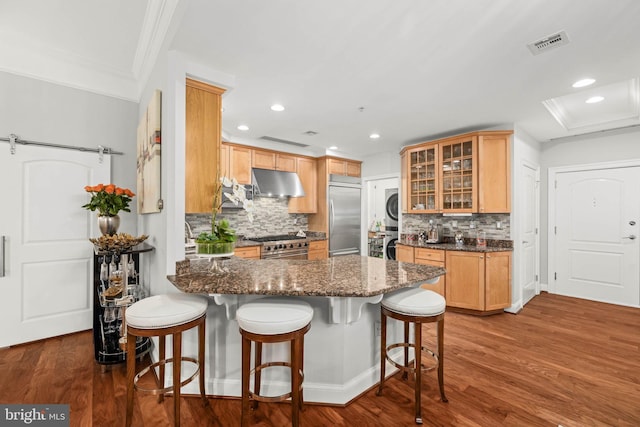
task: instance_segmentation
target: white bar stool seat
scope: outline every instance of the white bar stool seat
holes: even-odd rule
[[[444,390],[444,348],[443,344],[444,332],[444,316],[446,308],[446,300],[438,293],[418,287],[405,289],[385,295],[381,304],[381,376],[377,396],[381,395],[385,379],[385,370],[387,361],[403,372],[402,376],[405,380],[410,372],[415,376],[415,420],[416,424],[422,424],[421,409],[421,392],[422,372],[437,369],[441,400],[447,402]],[[387,317],[402,321],[404,326],[404,342],[387,345]],[[422,323],[437,322],[437,353],[422,346]],[[404,347],[404,364],[399,364],[389,356],[389,351],[399,347]],[[429,354],[433,359],[435,364],[425,367],[422,363],[422,351]],[[412,322],[414,326],[414,340],[411,344],[409,337],[409,326]],[[409,363],[409,347],[414,349],[414,362]]]
[[[281,298],[269,297],[250,302],[242,306],[237,310],[236,315],[242,337],[242,402],[241,425],[246,426],[249,420],[250,400],[253,400],[253,409],[257,408],[259,401],[266,402],[277,402],[291,398],[292,408],[292,426],[299,426],[299,412],[303,405],[303,394],[302,390],[304,350],[304,336],[310,328],[310,323],[313,317],[313,309],[308,303],[292,298]],[[291,392],[279,396],[268,397],[260,395],[261,370],[272,366],[288,366],[291,370]],[[277,361],[262,363],[262,343],[290,342],[290,362],[281,362]],[[252,343],[255,343],[255,358],[253,371],[250,360]],[[250,375],[254,373],[254,391],[250,391]]]
[[[126,426],[131,426],[133,415],[133,409],[134,389],[159,396],[158,401],[162,401],[165,393],[173,391],[174,405],[174,426],[180,426],[180,388],[192,381],[199,373],[200,391],[202,401],[207,402],[204,386],[205,379],[204,366],[205,340],[205,325],[208,300],[205,296],[190,294],[172,293],[149,297],[136,302],[126,309],[125,318],[127,333],[127,401]],[[135,369],[135,353],[136,337],[152,337],[159,336],[159,360],[136,374]],[[198,359],[187,357],[182,357],[182,332],[198,326]],[[159,368],[159,384],[157,388],[144,388],[138,385],[138,380],[148,372],[152,371],[155,367]],[[196,364],[197,368],[191,376],[185,380],[181,380],[181,368],[182,362],[188,362]],[[173,363],[173,386],[164,387],[165,367],[168,363]],[[173,335],[173,352],[171,358],[166,358],[166,335]]]

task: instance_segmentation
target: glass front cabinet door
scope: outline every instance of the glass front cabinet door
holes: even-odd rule
[[[481,131],[422,143],[418,146],[408,147],[401,152],[402,165],[401,174],[403,194],[402,201],[403,213],[508,213],[511,209],[511,194],[510,137],[513,132],[509,130]]]
[[[438,144],[433,145],[411,150],[407,154],[407,165],[409,184],[408,192],[410,193],[408,211],[416,213],[434,213],[440,211],[440,204],[438,196],[439,173],[438,172]]]
[[[477,165],[477,159],[476,136],[458,139],[439,144],[441,156],[440,164],[442,172],[442,187],[440,192],[441,200],[442,212],[457,213],[464,213],[476,211]]]

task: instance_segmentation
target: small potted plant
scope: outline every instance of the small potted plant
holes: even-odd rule
[[[233,252],[237,238],[235,231],[231,228],[227,219],[222,219],[218,221],[216,218],[222,203],[222,197],[225,197],[237,205],[242,203],[243,209],[247,212],[249,221],[253,222],[254,202],[246,199],[246,195],[244,187],[238,183],[235,178],[231,179],[224,177],[219,180],[218,185],[214,193],[214,197],[211,226],[211,231],[201,232],[197,237],[195,241],[197,254],[210,255],[231,254]],[[226,192],[222,193],[223,187],[231,188],[231,193]]]

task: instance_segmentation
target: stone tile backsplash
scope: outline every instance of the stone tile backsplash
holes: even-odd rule
[[[236,234],[251,237],[267,235],[279,234],[301,230],[306,231],[308,230],[307,214],[289,214],[288,209],[288,199],[258,197],[254,199],[256,210],[254,214],[254,221],[250,222],[247,217],[247,213],[242,209],[226,209],[216,215],[216,221],[225,218],[229,220],[231,227],[236,230]],[[210,230],[212,214],[186,214],[186,220],[189,224],[195,237],[201,232]]]
[[[436,224],[442,224],[443,236],[452,236],[457,229],[461,230],[466,238],[475,238],[478,230],[485,231],[487,239],[510,239],[510,214],[472,214],[472,216],[444,216],[440,214],[402,214],[402,233],[417,233],[427,230],[430,218]],[[501,228],[497,228],[498,221]],[[475,228],[471,228],[472,222]],[[453,226],[455,221],[456,227]]]

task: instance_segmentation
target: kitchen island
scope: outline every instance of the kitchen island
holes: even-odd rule
[[[233,257],[217,262],[217,271],[211,271],[211,260],[195,259],[181,261],[176,264],[176,275],[168,276],[169,281],[181,292],[210,295],[211,301],[207,315],[207,394],[219,396],[240,396],[240,337],[235,316],[237,308],[248,301],[266,296],[283,296],[303,299],[315,309],[311,329],[305,338],[305,401],[344,405],[378,382],[380,347],[378,334],[380,322],[379,304],[385,293],[408,287],[421,285],[437,278],[446,272],[440,267],[412,264],[354,255],[317,260],[250,260]],[[263,374],[263,390],[272,395],[283,393],[288,384],[288,374],[285,369],[276,368]],[[288,346],[284,344],[268,345],[263,352],[264,359],[287,359]],[[402,333],[400,325],[390,324],[388,341],[398,341]],[[195,350],[195,337],[187,336],[185,346],[186,351]]]

